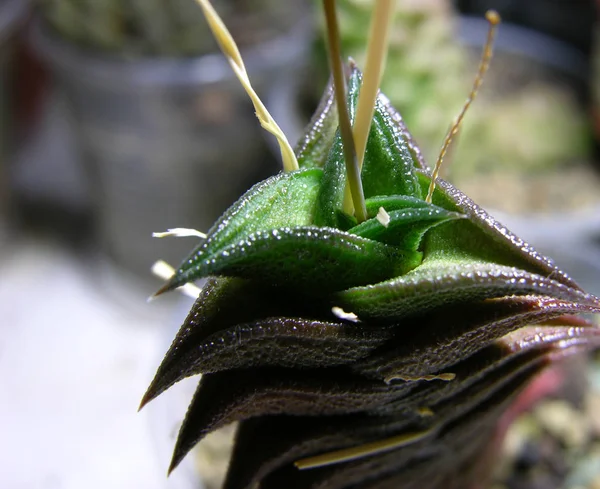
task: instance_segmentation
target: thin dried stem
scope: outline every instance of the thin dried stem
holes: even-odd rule
[[[321,455],[310,457],[296,461],[294,465],[301,470],[321,467],[334,464],[346,462],[378,454],[400,448],[422,440],[432,434],[432,430],[425,430],[425,431],[406,433],[382,440],[332,452]]]
[[[362,168],[365,152],[375,107],[376,100],[387,56],[389,41],[389,34],[393,18],[395,0],[378,0],[375,4],[370,26],[364,75],[358,100],[357,109],[353,129],[353,133],[359,169]],[[353,210],[348,191],[345,192],[344,210],[352,214]]]
[[[347,105],[344,72],[339,39],[339,31],[335,8],[335,0],[323,0],[327,28],[328,48],[331,69],[333,77],[335,95],[338,109],[340,131],[341,135],[348,182],[356,217],[358,222],[363,222],[367,217],[359,165],[356,154],[353,135]]]
[[[196,0],[201,7],[211,30],[222,51],[225,55],[234,72],[253,103],[257,117],[262,127],[276,137],[279,144],[283,162],[284,171],[293,171],[299,169],[297,159],[285,135],[270,114],[252,87],[239,50],[231,35],[221,19],[208,0]]]
[[[491,60],[494,40],[497,28],[501,20],[500,15],[495,11],[491,10],[486,13],[486,18],[490,25],[478,71],[473,86],[465,103],[461,111],[452,126],[445,139],[437,161],[433,170],[431,180],[426,199],[426,202],[431,203],[436,183],[443,160],[454,137],[459,130],[467,110],[473,101],[480,87]]]
[[[362,165],[366,146],[375,108],[375,104],[387,56],[389,40],[389,34],[393,17],[395,0],[377,0],[375,4],[370,27],[363,80],[359,96],[353,130],[356,151],[360,169]]]

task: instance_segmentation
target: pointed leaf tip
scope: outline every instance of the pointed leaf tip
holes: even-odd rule
[[[327,291],[340,290],[357,285],[364,285],[388,279],[396,273],[404,273],[419,264],[420,254],[413,252],[407,252],[385,244],[331,228],[310,226],[283,228],[253,233],[237,243],[226,247],[217,254],[193,260],[191,266],[178,272],[178,279],[180,283],[210,275],[235,276],[279,286],[283,285],[303,290],[313,295]]]
[[[322,175],[322,169],[311,168],[291,173],[280,173],[252,187],[221,216],[209,231],[208,238],[198,246],[193,251],[179,267],[174,278],[158,292],[161,293],[202,277],[204,272],[196,271],[202,267],[204,263],[228,253],[230,248],[260,231],[268,231],[286,227],[309,226],[313,220],[314,200],[318,191]]]
[[[181,459],[175,460],[175,454],[171,460],[169,467],[167,471],[167,476],[168,478],[171,474],[179,464],[183,458],[184,457],[179,458]]]
[[[152,400],[156,397],[153,393],[151,389],[152,389],[152,385],[151,385],[144,394],[139,404],[137,412],[139,412]]]
[[[174,277],[165,284],[157,291],[151,296],[147,300],[151,301],[155,299],[159,296],[174,289],[181,284],[178,284],[176,278]]]

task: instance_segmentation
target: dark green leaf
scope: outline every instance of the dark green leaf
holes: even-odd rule
[[[341,307],[356,314],[362,319],[394,320],[416,314],[422,315],[432,310],[458,303],[510,295],[522,295],[537,294],[599,307],[598,299],[545,276],[530,273],[514,267],[508,267],[487,262],[471,261],[467,259],[459,260],[453,257],[451,259],[433,258],[426,258],[420,266],[406,274],[378,284],[353,288],[337,294]]]
[[[343,224],[340,221],[340,215],[342,212],[346,182],[346,168],[344,158],[341,135],[338,129],[335,135],[334,140],[323,170],[323,176],[316,200],[316,204],[314,221],[315,225],[324,227],[341,228]]]
[[[300,168],[323,167],[331,149],[338,124],[338,116],[333,89],[332,81],[330,80],[318,106],[302,137],[294,150],[296,154]]]
[[[397,386],[391,389],[383,383],[363,378],[350,372],[337,369],[304,369],[257,368],[230,371],[203,375],[180,430],[175,450],[176,454],[185,454],[208,433],[218,429],[229,423],[267,414],[286,414],[314,416],[344,414],[372,409],[379,404],[392,402],[402,396],[407,391],[406,386]]]
[[[365,201],[368,217],[372,218],[376,216],[381,206],[388,212],[398,210],[414,208],[428,207],[432,205],[419,198],[400,195],[385,195],[368,198]]]
[[[417,180],[416,169],[418,164],[413,158],[406,139],[397,122],[392,117],[385,104],[387,100],[379,94],[376,100],[373,117],[365,152],[361,174],[365,198],[386,195],[402,195],[422,198],[421,189]],[[348,84],[348,104],[351,119],[354,123],[359,93],[362,82],[362,73],[353,65]]]
[[[376,218],[372,218],[348,230],[349,233],[391,245],[397,246],[401,249],[407,251],[417,251],[423,235],[433,227],[450,220],[462,218],[463,216],[435,206],[429,206],[418,208],[411,208],[392,211],[388,213],[390,221],[386,227]]]
[[[261,283],[299,289],[314,295],[370,283],[375,283],[405,272],[419,264],[420,254],[403,252],[393,247],[334,229],[307,226],[303,227],[273,229],[254,233],[233,244],[220,249],[215,253],[206,253],[180,269],[177,281],[181,283],[210,275],[234,276],[255,280]]]
[[[366,198],[377,196],[396,194],[421,198],[421,189],[418,183],[415,164],[406,142],[396,128],[393,122],[384,110],[379,99],[376,104],[368,140],[361,174],[364,192]]]
[[[209,270],[199,264],[218,255],[227,248],[242,241],[254,232],[278,228],[312,225],[314,217],[314,204],[322,176],[322,169],[310,169],[288,173],[281,173],[256,185],[245,194],[218,220],[208,233],[208,237],[180,266],[175,275],[158,293],[173,289],[187,282],[206,276],[204,271],[200,276],[192,270]]]
[[[526,242],[513,234],[505,227],[494,219],[489,214],[456,188],[442,180],[438,180],[433,197],[434,204],[447,210],[467,215],[467,219],[455,220],[446,225],[431,230],[424,239],[424,249],[425,257],[443,261],[448,260],[463,260],[492,262],[501,265],[516,267],[528,272],[550,277],[564,285],[581,291],[577,283],[556,267],[552,261],[538,253]],[[424,190],[429,186],[430,176],[421,172],[419,179]]]
[[[512,296],[495,299],[449,305],[435,312],[402,321],[397,324],[398,335],[366,358],[359,361],[352,367],[354,371],[366,376],[384,381],[388,381],[394,378],[403,381],[444,373],[455,373],[452,366],[491,344],[494,341],[520,328],[533,324],[545,324],[568,314],[596,312],[600,310],[600,305],[595,308],[553,298],[531,295],[529,296]],[[549,340],[551,335],[546,336],[541,331],[541,336]],[[568,320],[563,323],[569,324]]]
[[[365,357],[392,336],[393,330],[389,327],[356,328],[356,324],[300,318],[275,316],[262,318],[246,323],[235,324],[212,334],[204,335],[202,326],[217,326],[212,323],[195,325],[192,317],[188,317],[176,339],[163,361],[142,402],[142,406],[178,381],[193,375],[256,367],[273,366],[294,368],[329,367],[347,364]],[[242,308],[248,301],[242,302],[234,300],[220,306],[225,309]],[[229,315],[219,314],[218,318]]]

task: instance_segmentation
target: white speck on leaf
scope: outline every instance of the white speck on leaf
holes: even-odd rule
[[[387,228],[390,222],[390,217],[383,207],[380,207],[378,212],[376,216],[376,218],[383,226]]]
[[[345,312],[342,308],[335,306],[333,307],[332,308],[332,313],[337,317],[341,319],[346,320],[353,322],[358,322],[360,321],[357,315],[351,312]]]

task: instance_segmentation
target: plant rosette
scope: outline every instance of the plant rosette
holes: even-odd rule
[[[518,394],[547,366],[568,355],[600,346],[600,328],[578,314],[600,312],[600,300],[582,290],[569,276],[494,219],[452,185],[438,179],[431,200],[427,197],[433,176],[401,118],[383,94],[377,96],[360,174],[367,218],[360,223],[344,202],[347,175],[333,87],[329,87],[294,154],[297,165],[251,188],[217,222],[159,292],[165,292],[203,278],[208,279],[142,400],[142,406],[183,378],[203,374],[179,433],[170,470],[207,434],[233,422],[239,422],[224,489],[326,488],[476,488],[491,471],[489,447],[493,444],[496,425]],[[362,84],[362,73],[350,63],[346,75],[348,113],[353,121]],[[257,110],[263,128],[271,123]],[[239,70],[234,51],[229,61]]]

